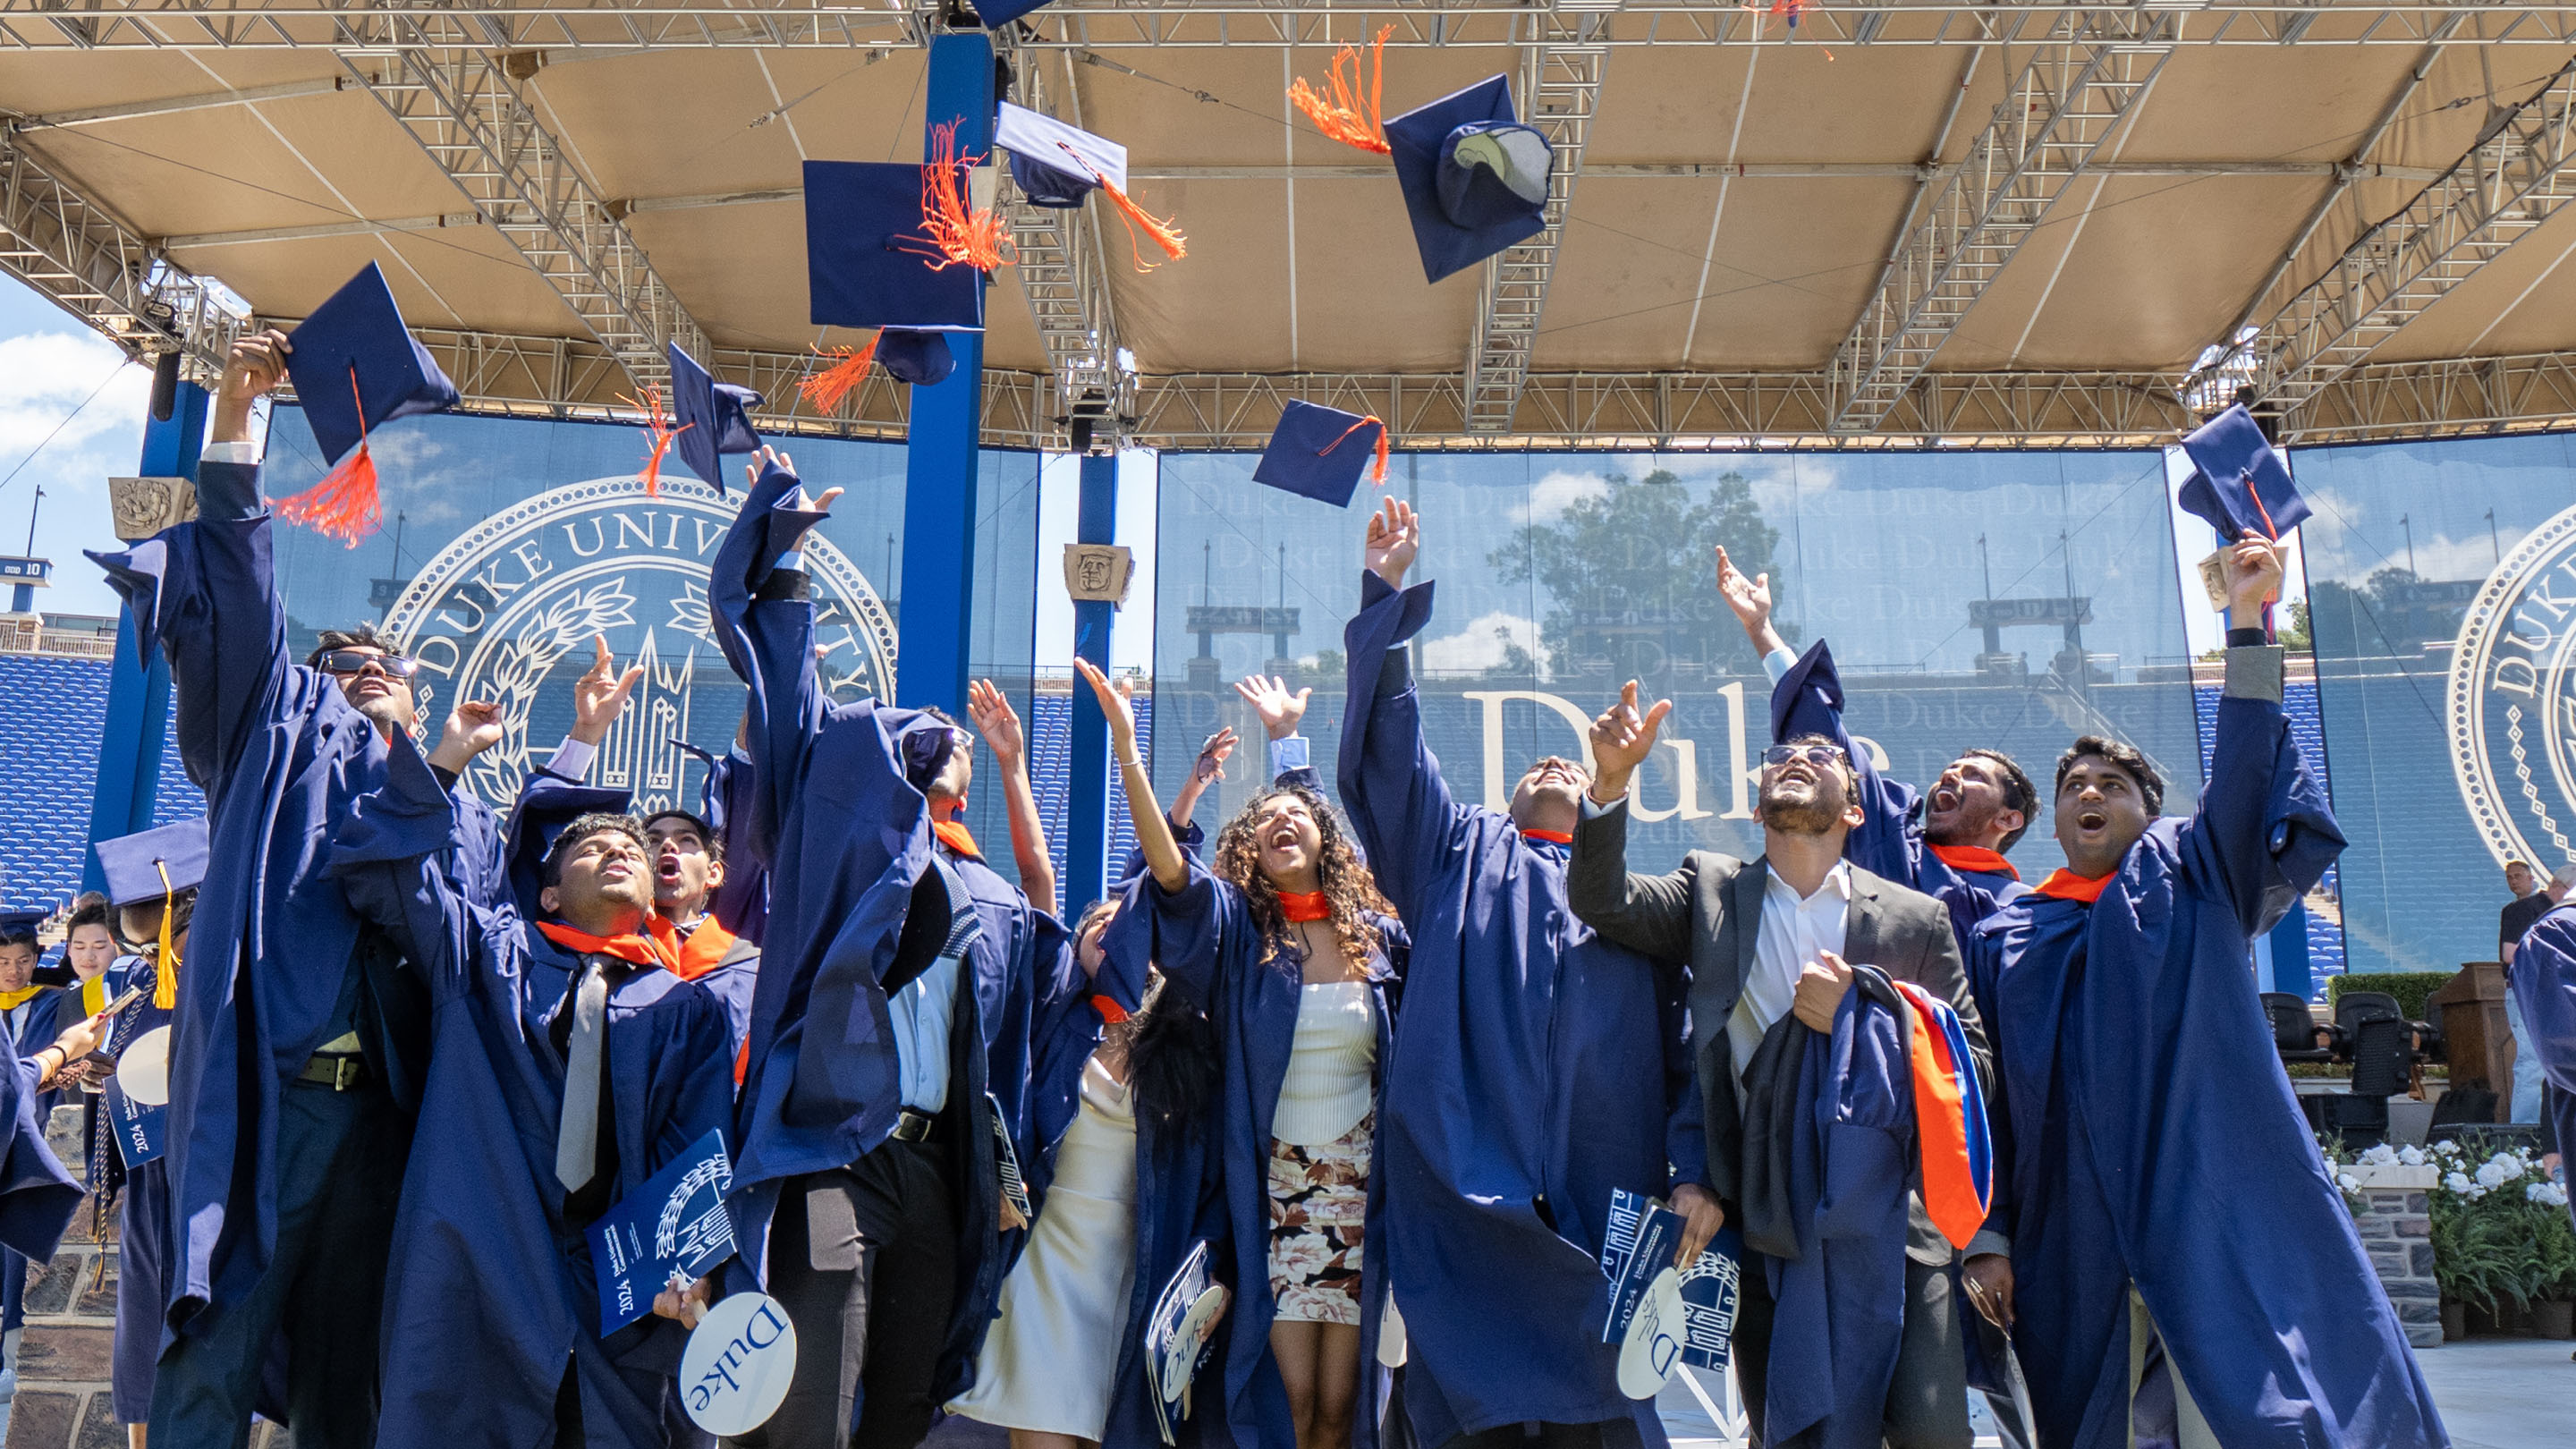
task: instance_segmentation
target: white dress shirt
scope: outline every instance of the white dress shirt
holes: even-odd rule
[[[1818,960],[1821,951],[1844,952],[1851,890],[1850,863],[1838,860],[1813,895],[1803,898],[1775,872],[1767,870],[1754,962],[1748,964],[1739,1001],[1727,1025],[1732,1067],[1738,1082],[1769,1028],[1792,1009],[1796,984],[1805,964]]]

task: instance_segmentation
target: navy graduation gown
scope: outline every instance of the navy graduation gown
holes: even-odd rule
[[[2006,905],[1976,929],[1967,966],[1994,1044],[2012,1133],[1999,1137],[1998,1212],[2013,1239],[2018,1339],[2042,1439],[2054,1449],[2113,1449],[2130,1434],[2128,1287],[2133,1283],[2155,1319],[2171,1361],[2222,1444],[2400,1449],[2447,1443],[2429,1393],[2296,1104],[2256,996],[2248,943],[2319,877],[2344,844],[2318,782],[2306,771],[2277,699],[2235,694],[2233,676],[2257,651],[2230,650],[2231,692],[2220,703],[2213,763],[2194,817],[2153,822],[2093,904],[2033,894]]]
[[[1404,1404],[1423,1445],[1512,1423],[1629,1421],[1648,1444],[1664,1441],[1654,1409],[1618,1391],[1616,1348],[1600,1343],[1608,1304],[1598,1263],[1614,1188],[1661,1195],[1673,1180],[1704,1182],[1705,1140],[1697,1124],[1682,971],[1601,938],[1567,908],[1565,846],[1526,839],[1507,816],[1455,799],[1427,742],[1402,646],[1429,622],[1434,585],[1396,591],[1364,572],[1362,609],[1345,628],[1349,685],[1340,754],[1339,793],[1377,878],[1411,935],[1405,1011],[1387,1072],[1377,1171],[1388,1192],[1385,1268],[1409,1338]]]
[[[2544,915],[2524,937],[2507,972],[2534,1049],[2552,1091],[2547,1094],[2555,1140],[2563,1157],[2576,1157],[2576,907],[2561,905]],[[2576,1215],[2576,1196],[2570,1196],[2570,1213]]]
[[[582,1226],[567,1221],[555,1163],[565,1066],[548,1033],[579,958],[545,938],[510,905],[475,904],[442,868],[454,808],[407,740],[397,746],[386,790],[368,800],[339,831],[330,866],[355,906],[393,935],[428,982],[434,1013],[430,1073],[398,1212],[387,1282],[381,1446],[450,1449],[465,1443],[539,1444],[553,1431],[556,1398],[569,1362],[578,1384],[586,1443],[600,1449],[660,1443],[685,1333],[676,1322],[650,1317],[601,1338],[597,1287]],[[602,1096],[610,1100],[617,1163],[611,1201],[621,1198],[730,1119],[729,1031],[719,1003],[663,968],[615,965],[607,1007]]]
[[[147,1423],[157,1361],[170,1336],[163,1315],[170,1235],[168,1159],[165,1155],[127,1169],[113,1140],[104,1143],[102,1167],[118,1198],[117,1310],[112,1342],[112,1391],[117,1421],[129,1424]],[[147,994],[113,1021],[105,1050],[116,1056],[146,1032],[169,1025],[174,1013],[157,1008],[150,993],[158,978],[152,963],[138,956],[116,961],[107,971],[111,997],[131,987],[142,987]],[[103,1099],[94,1110],[103,1119],[109,1111]],[[117,1130],[112,1123],[101,1123],[111,1139]]]
[[[0,1130],[8,1134],[0,1146],[0,1246],[33,1261],[49,1261],[84,1192],[45,1141],[43,1115],[39,1112],[38,1069],[34,1062],[11,1053],[8,1070],[0,1072]]]
[[[1296,1439],[1285,1386],[1268,1343],[1276,1308],[1268,1277],[1271,1127],[1290,1061],[1303,991],[1303,959],[1291,949],[1265,961],[1263,940],[1241,892],[1192,857],[1183,889],[1167,894],[1149,872],[1138,880],[1114,928],[1140,933],[1122,938],[1119,982],[1102,989],[1123,1002],[1142,990],[1141,963],[1149,961],[1164,973],[1166,996],[1177,990],[1207,1008],[1223,1046],[1221,1103],[1198,1105],[1198,1130],[1209,1135],[1223,1196],[1224,1242],[1235,1299],[1221,1330],[1224,1432],[1245,1449],[1294,1449]],[[1380,1124],[1366,1193],[1360,1303],[1362,1404],[1354,1439],[1360,1449],[1375,1445],[1376,1351],[1386,1298],[1383,1164],[1386,1067],[1394,1052],[1393,1026],[1407,937],[1395,920],[1373,920],[1385,941],[1386,959],[1372,963],[1379,1070],[1375,1098]],[[1196,1189],[1183,1172],[1157,1170],[1152,1186],[1161,1197],[1150,1210],[1161,1224],[1198,1214]],[[1196,1414],[1209,1413],[1211,1384],[1204,1372],[1194,1393]],[[1158,1293],[1177,1258],[1150,1282]],[[1140,1205],[1148,1186],[1140,1167]]]
[[[1964,952],[1970,930],[1994,910],[2027,890],[2011,873],[1962,871],[1935,855],[1926,841],[1921,817],[1922,795],[1914,786],[1882,776],[1845,727],[1843,690],[1827,643],[1819,639],[1775,685],[1770,705],[1774,743],[1808,734],[1823,735],[1842,747],[1857,773],[1864,821],[1847,835],[1844,857],[1867,870],[1941,900],[1948,909]]]
[[[896,736],[925,717],[867,702],[831,707],[815,673],[805,576],[777,562],[823,515],[789,508],[798,485],[793,475],[772,468],[752,488],[714,564],[710,593],[720,646],[750,689],[747,734],[756,785],[746,813],[728,813],[728,842],[744,840],[769,869],[769,911],[750,1021],[747,1074],[737,1108],[736,1225],[746,1267],[756,1282],[765,1278],[768,1231],[786,1180],[851,1164],[890,1135],[902,1106],[885,987],[916,886],[932,866],[928,803],[903,775]],[[960,1152],[958,1290],[932,1389],[941,1403],[965,1391],[1017,1236],[999,1232],[999,1186],[987,1091],[994,1062],[1025,1072],[1030,1053],[1077,1001],[1062,974],[1043,984],[1014,978],[1047,956],[1041,925],[1006,911],[966,874],[987,937],[961,969],[952,1031],[981,1049],[953,1051],[948,1102]],[[1024,1141],[1025,1078],[1007,1085],[1006,1124]]]
[[[208,462],[199,470],[199,516],[119,554],[94,554],[134,615],[138,635],[155,642],[171,662],[175,730],[185,770],[209,801],[212,861],[197,898],[173,1035],[169,1165],[174,1223],[167,1312],[183,1333],[202,1312],[243,1298],[267,1269],[276,1237],[276,1133],[279,1092],[326,1036],[353,960],[366,974],[357,1023],[397,1105],[416,1111],[427,1040],[427,1006],[416,977],[401,972],[322,868],[329,839],[356,797],[383,783],[387,743],[325,675],[291,663],[272,563],[271,521],[252,466]]]

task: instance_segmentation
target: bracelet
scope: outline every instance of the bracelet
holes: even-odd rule
[[[1132,756],[1130,757],[1117,757],[1116,761],[1122,769],[1127,768],[1136,768],[1141,770],[1144,766],[1140,756]]]

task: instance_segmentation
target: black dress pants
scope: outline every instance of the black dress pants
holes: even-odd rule
[[[1906,1260],[1904,1329],[1898,1360],[1889,1388],[1885,1414],[1885,1443],[1892,1449],[1967,1449],[1973,1440],[1967,1417],[1964,1338],[1958,1315],[1953,1267],[1922,1264],[1909,1255]],[[1766,1432],[1764,1393],[1776,1305],[1758,1261],[1747,1261],[1739,1286],[1738,1309],[1730,1349],[1756,1449],[1791,1449],[1771,1442]]]
[[[797,1365],[786,1399],[765,1426],[729,1443],[754,1449],[913,1449],[927,1436],[939,1406],[933,1401],[934,1374],[955,1304],[957,1239],[953,1151],[948,1145],[889,1141],[846,1168],[790,1180],[783,1191],[769,1249],[771,1295],[784,1306],[797,1331]]]

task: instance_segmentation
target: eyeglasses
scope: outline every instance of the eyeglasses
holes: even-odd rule
[[[1762,762],[1766,767],[1777,767],[1796,761],[1802,761],[1819,768],[1829,768],[1845,764],[1849,758],[1840,747],[1827,744],[1811,744],[1803,745],[1781,744],[1767,747],[1761,756]]]
[[[323,673],[337,677],[348,677],[362,674],[371,664],[391,678],[408,679],[414,676],[420,667],[418,661],[390,653],[378,653],[354,649],[329,650],[318,657],[316,667]]]

